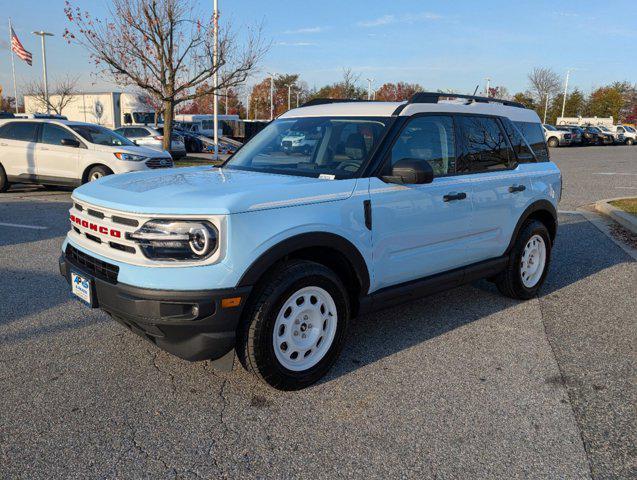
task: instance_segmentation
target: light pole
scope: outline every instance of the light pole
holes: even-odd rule
[[[288,110],[292,109],[291,108],[291,89],[294,85],[293,82],[292,84],[288,84],[286,85],[288,89]]]
[[[229,90],[227,86],[225,89],[225,115],[228,115],[229,113],[229,107],[228,103],[229,99]]]
[[[546,124],[547,112],[548,108],[549,96],[548,91],[546,95],[545,106],[543,121],[543,124]]]
[[[54,34],[48,32],[42,31],[32,31],[33,34],[41,37],[42,50],[43,64],[43,73],[44,89],[46,106],[47,114],[51,113],[50,112],[50,108],[48,88],[47,70],[46,55],[45,36],[53,36]]]
[[[564,92],[562,109],[561,116],[563,118],[565,114],[565,106],[567,95],[568,89],[568,85],[570,73],[570,70],[567,70],[567,72],[565,82],[565,87]]]
[[[299,102],[300,92],[297,88],[296,95],[296,105],[297,109],[299,106]]]
[[[269,73],[268,71],[268,75],[270,76],[270,120],[274,120],[274,111],[275,113],[274,104],[274,73]]]
[[[485,95],[486,97],[490,97],[490,86],[491,78],[486,78],[486,90]]]
[[[218,6],[218,0],[214,0],[213,5],[213,86],[214,90],[213,99],[213,123],[214,133],[213,137],[214,141],[214,159],[219,160],[219,148],[218,141],[219,143],[218,128],[218,98],[217,94],[218,86],[218,30],[219,27],[218,22],[219,17]]]
[[[374,81],[374,79],[373,78],[369,78],[367,79],[368,85],[368,100],[371,100],[372,98],[372,84]]]

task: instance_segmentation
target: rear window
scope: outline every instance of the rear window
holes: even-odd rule
[[[11,122],[0,128],[0,138],[17,141],[34,142],[38,125],[36,122]]]
[[[549,161],[549,154],[541,124],[530,122],[513,122],[518,129],[523,135],[529,145],[532,149],[538,161],[541,162]]]
[[[536,159],[531,149],[523,135],[513,123],[507,119],[502,121],[506,132],[517,158],[519,163],[525,163],[536,162]]]

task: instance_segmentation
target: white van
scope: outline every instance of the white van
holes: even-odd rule
[[[189,131],[212,138],[214,137],[214,115],[210,114],[179,114],[175,116],[175,120],[181,124],[182,128]],[[224,130],[229,131],[234,130],[230,124],[232,122],[239,122],[240,120],[239,115],[218,115],[218,120],[219,124],[218,129],[218,136],[220,137],[224,136]]]

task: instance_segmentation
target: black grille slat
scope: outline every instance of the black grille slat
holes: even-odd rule
[[[113,215],[111,218],[112,222],[121,224],[129,226],[137,227],[139,224],[138,220],[117,216]]]
[[[105,216],[104,213],[94,210],[89,208],[87,212],[90,215],[97,218],[104,219]]]
[[[119,271],[119,267],[97,259],[80,251],[69,244],[66,249],[66,257],[69,261],[71,263],[81,268],[91,275],[116,285]]]

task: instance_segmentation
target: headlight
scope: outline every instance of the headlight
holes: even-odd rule
[[[147,157],[140,155],[131,154],[129,153],[117,152],[113,154],[120,160],[129,161],[134,161],[139,162],[147,160]]]
[[[209,257],[216,251],[218,244],[218,233],[216,228],[208,222],[204,221],[164,220],[152,220],[147,222],[137,231],[128,234],[128,238],[137,242],[140,246],[144,255],[150,259],[179,261],[180,260],[203,260]]]

